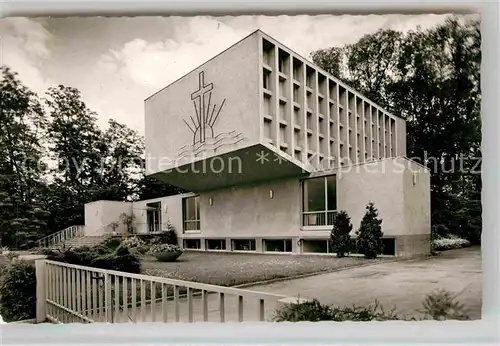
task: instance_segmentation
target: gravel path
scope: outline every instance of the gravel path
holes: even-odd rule
[[[166,263],[158,262],[153,258],[144,258],[142,273],[146,275],[158,276],[225,286],[232,286],[279,278],[285,278],[302,274],[314,273],[367,264],[373,262],[377,263],[386,260],[382,258],[373,260],[356,257],[338,258],[331,256],[314,255],[310,256],[302,255],[298,256],[290,255],[272,255],[229,253],[188,252],[183,253],[176,262]]]

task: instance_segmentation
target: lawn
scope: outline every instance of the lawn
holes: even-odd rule
[[[186,251],[176,262],[166,263],[158,262],[155,258],[145,257],[142,263],[142,274],[226,286],[234,286],[278,278],[285,278],[305,274],[330,271],[343,268],[384,261],[383,257],[371,261],[360,257],[337,258],[332,256],[304,255],[297,256],[289,255],[264,255],[233,253],[192,252]]]

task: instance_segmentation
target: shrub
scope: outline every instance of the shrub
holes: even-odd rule
[[[6,322],[10,322],[36,318],[36,275],[34,266],[24,261],[17,261],[4,268],[0,282],[0,314]]]
[[[336,252],[337,257],[343,257],[352,251],[354,242],[349,233],[352,231],[352,225],[350,221],[350,217],[348,215],[345,211],[340,211],[335,217],[333,229],[332,228],[330,239],[331,237],[330,245],[333,252]]]
[[[60,253],[60,249],[43,248],[39,248],[38,250],[38,254],[42,255],[47,256],[47,259],[52,259],[48,257],[52,257],[56,256],[57,253]]]
[[[19,257],[19,254],[8,249],[10,248],[7,247],[2,247],[0,251],[0,255],[2,255],[10,262],[14,261],[12,260]]]
[[[129,234],[133,234],[133,230],[134,226],[135,216],[134,214],[130,215],[126,214],[127,213],[123,213],[120,215],[120,219],[125,227],[126,227],[126,233]]]
[[[137,237],[138,236],[134,236],[129,238],[122,241],[121,245],[126,247],[130,249],[133,252],[140,253],[138,254],[144,255],[149,249],[149,247],[146,242]]]
[[[449,232],[449,228],[442,224],[436,224],[438,225],[433,225],[431,228],[431,241],[445,237]]]
[[[151,245],[156,244],[165,244],[178,245],[178,239],[176,230],[174,226],[168,221],[167,224],[167,230],[162,231],[160,234],[157,234],[152,237],[151,236],[150,243]]]
[[[83,247],[64,249],[50,250],[43,251],[49,260],[58,261],[72,264],[99,268],[104,269],[136,273],[140,273],[140,258],[133,252],[125,246],[120,245],[114,250],[104,246],[99,245],[92,247]]]
[[[167,244],[156,244],[152,245],[148,253],[155,254],[167,252],[182,252],[182,250],[179,246],[175,245]]]
[[[119,237],[112,237],[103,241],[101,245],[109,248],[114,250],[115,249],[119,247],[121,245],[122,241]]]
[[[371,201],[366,208],[366,212],[361,222],[360,229],[356,232],[357,236],[356,242],[357,248],[367,259],[371,259],[376,258],[378,253],[381,252],[381,248],[382,246],[380,238],[384,235],[381,229],[382,220],[378,218],[378,212]]]
[[[438,290],[428,295],[427,295],[423,303],[423,312],[425,317],[435,320],[445,320],[450,319],[461,320],[465,320],[469,319],[466,313],[465,307],[457,301],[455,296],[450,292],[445,290]]]
[[[375,320],[380,321],[404,319],[404,316],[399,316],[393,311],[385,312],[376,300],[374,304],[367,307],[363,307],[354,305],[351,307],[335,307],[321,304],[318,300],[314,300],[296,304],[288,304],[277,310],[273,319],[276,322],[297,322],[306,321],[310,322],[327,321],[335,321],[339,322],[346,321],[370,321]]]
[[[36,313],[36,278],[35,267],[24,261],[16,261],[6,267],[1,274],[0,289],[0,315],[8,322],[34,318]],[[66,263],[118,271],[134,273],[140,273],[141,265],[139,257],[132,252],[127,247],[119,245],[114,251],[108,247],[100,246],[88,247],[49,249],[42,249],[41,253],[47,256],[47,259]]]
[[[92,259],[90,266],[103,269],[119,271],[133,273],[140,273],[141,267],[140,258],[135,254],[128,248],[124,246],[119,246],[114,252],[102,254]]]
[[[50,260],[85,266],[91,266],[93,259],[99,256],[102,251],[101,247],[93,247],[83,246],[85,247],[69,248],[61,248],[53,250],[46,250],[42,253]],[[109,252],[111,250],[108,248],[104,248]]]
[[[471,244],[469,241],[455,236],[453,235],[449,235],[445,238],[442,238],[436,239],[432,241],[432,246],[434,250],[438,251],[442,251],[461,248],[470,246]]]
[[[112,230],[113,235],[117,234],[116,233],[116,230],[119,226],[119,222],[117,221],[110,223],[109,226]]]
[[[395,314],[395,309],[388,311],[384,311],[383,307],[379,305],[378,301],[366,307],[353,305],[352,307],[336,307],[322,304],[316,299],[302,303],[292,304],[288,304],[276,310],[273,319],[276,322],[297,322],[306,321],[310,322],[327,321],[377,321],[400,320],[420,320],[424,319],[441,320],[453,319],[458,320],[468,320],[469,318],[463,305],[456,301],[456,296],[445,290],[439,290],[426,296],[423,302],[423,309],[419,312],[424,315],[418,318]]]
[[[178,239],[176,230],[174,226],[169,222],[167,224],[167,231],[162,234],[161,236],[162,236],[165,243],[173,245],[178,245]]]
[[[12,260],[19,257],[19,254],[11,251],[8,252],[4,254],[7,258],[9,261],[10,262],[14,261]]]
[[[365,307],[353,305],[352,307],[346,307],[340,308],[336,307],[331,309],[332,316],[331,320],[340,322],[343,321],[382,321],[395,320],[406,319],[406,316],[399,316],[396,314],[394,309],[386,312],[379,304],[377,300],[375,303]]]
[[[133,236],[122,241],[120,245],[125,246],[129,248],[136,248],[144,245],[146,243],[140,239],[136,236]]]
[[[314,300],[301,303],[293,304],[288,304],[279,309],[275,312],[274,321],[277,322],[296,322],[305,321],[314,322],[321,321],[330,320],[331,316],[331,310],[329,306],[321,304],[318,300],[314,299]]]
[[[68,250],[64,252],[65,257],[63,262],[85,266],[91,266],[93,261],[99,254],[98,248],[89,247],[85,246],[86,247],[80,247],[72,249],[68,249]]]

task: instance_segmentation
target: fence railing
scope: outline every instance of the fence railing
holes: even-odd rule
[[[322,211],[316,212],[303,212],[303,226],[333,226],[336,214],[336,211]]]
[[[136,274],[99,269],[46,260],[37,260],[36,265],[37,289],[37,322],[50,321],[54,323],[88,323],[97,322],[120,323],[163,322],[173,321],[178,322],[191,322],[208,321],[212,322],[239,321],[265,321],[275,310],[283,299],[290,299],[285,296],[242,289]]]
[[[135,234],[150,234],[159,233],[168,229],[167,224],[163,224],[155,223],[157,224],[143,223],[134,223],[132,227],[134,235]]]
[[[144,223],[133,223],[133,232],[138,234],[157,233],[168,230],[168,227],[166,223],[161,224],[157,223],[156,224]],[[200,220],[187,220],[183,222],[183,231],[200,231]]]
[[[37,241],[37,245],[40,247],[48,247],[53,246],[70,239],[78,237],[84,236],[84,226],[80,225],[74,225],[76,226],[71,226],[58,232],[54,233],[42,238]]]

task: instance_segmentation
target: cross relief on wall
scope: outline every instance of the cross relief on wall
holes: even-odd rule
[[[207,138],[214,138],[214,126],[224,106],[226,99],[224,98],[220,106],[218,108],[216,103],[212,104],[212,92],[214,88],[213,83],[205,84],[205,75],[203,70],[199,74],[198,90],[197,90],[191,94],[191,100],[193,101],[195,112],[195,118],[190,115],[191,124],[185,120],[184,121],[193,134],[193,145],[200,143],[205,143]]]

